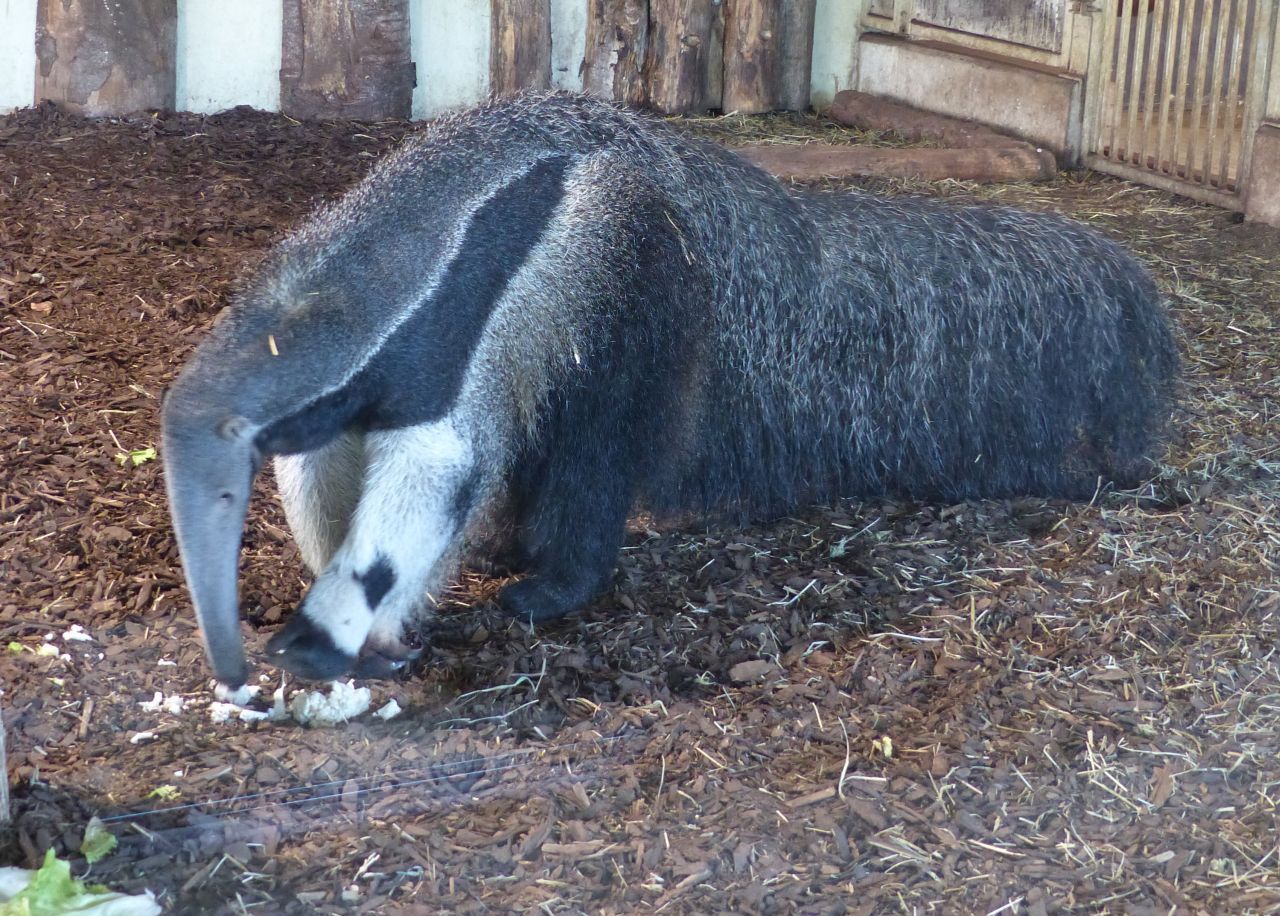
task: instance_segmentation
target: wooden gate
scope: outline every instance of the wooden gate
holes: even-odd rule
[[[1246,186],[1252,142],[1261,114],[1276,13],[1274,0],[1105,0],[1095,18],[1095,33],[1087,85],[1086,136],[1089,167],[1233,209],[1242,209],[1241,189]]]

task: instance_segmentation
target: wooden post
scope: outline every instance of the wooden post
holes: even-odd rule
[[[37,8],[36,49],[37,54],[36,101],[50,99],[75,113],[93,116],[117,115],[151,109],[172,109],[174,103],[177,0],[39,0]]]
[[[589,0],[586,45],[583,67],[584,91],[600,97],[642,105],[646,100],[645,84],[642,75],[642,65],[645,59],[648,39],[648,0]]]
[[[715,0],[716,13],[712,25],[711,43],[708,58],[708,71],[707,104],[710,109],[723,110],[725,26],[724,4],[722,0]]]
[[[725,112],[749,114],[776,110],[780,104],[782,0],[726,0],[725,20],[723,108]]]
[[[492,0],[491,21],[490,86],[495,94],[510,94],[526,89],[548,89],[551,84],[551,35],[550,0]]]
[[[408,0],[284,0],[281,81],[281,106],[284,113],[303,118],[346,118],[369,120],[410,117],[415,76],[410,50]]]
[[[779,107],[786,110],[805,111],[809,108],[812,70],[816,0],[788,0],[783,5],[782,24]]]
[[[711,107],[708,96],[714,21],[718,18],[720,4],[712,0],[650,0],[650,27],[644,71],[650,105],[659,111],[673,114],[702,113]]]

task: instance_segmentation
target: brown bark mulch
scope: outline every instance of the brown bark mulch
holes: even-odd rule
[[[580,618],[532,632],[506,621],[489,603],[498,583],[476,571],[456,583],[423,664],[404,681],[373,684],[375,707],[394,697],[406,711],[386,723],[368,715],[337,729],[211,721],[209,683],[168,524],[155,445],[160,392],[220,309],[229,286],[317,202],[339,193],[411,128],[404,124],[303,123],[255,112],[90,122],[41,107],[0,119],[0,393],[6,461],[0,467],[0,657],[14,821],[0,832],[0,862],[32,865],[49,845],[85,870],[77,851],[88,818],[101,816],[121,843],[88,877],[123,890],[154,889],[172,913],[671,912],[1259,913],[1280,911],[1276,808],[1280,792],[1280,590],[1276,586],[1280,236],[1160,192],[1089,176],[1033,185],[877,184],[880,189],[984,199],[1072,213],[1125,241],[1157,275],[1182,329],[1190,381],[1162,475],[1137,492],[1102,492],[1090,505],[1027,499],[942,505],[850,502],[743,529],[633,525],[614,589]],[[247,638],[255,651],[300,598],[303,572],[268,481],[263,482],[246,535],[242,584]],[[170,708],[142,707],[159,692]]]

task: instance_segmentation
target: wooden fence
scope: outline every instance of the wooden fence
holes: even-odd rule
[[[585,44],[579,71],[585,91],[669,113],[695,113],[718,110],[752,113],[782,109],[803,110],[809,106],[816,0],[585,0]],[[423,6],[407,0],[281,0],[280,110],[298,117],[410,117],[415,79],[411,18]],[[175,38],[179,0],[39,0],[36,16],[36,100],[49,99],[86,114],[104,115],[175,107]],[[487,83],[496,94],[553,86],[552,0],[487,0],[490,35]]]
[[[1266,0],[1110,0],[1093,79],[1088,164],[1092,167],[1235,209],[1243,209],[1253,142],[1262,118],[1266,84],[1250,74],[1264,74],[1270,56],[1275,4]]]

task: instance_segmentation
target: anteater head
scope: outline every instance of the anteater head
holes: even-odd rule
[[[261,462],[251,421],[223,408],[201,388],[204,373],[190,369],[179,378],[166,399],[162,421],[162,445],[169,504],[184,570],[202,631],[207,657],[219,682],[233,689],[245,683],[247,669],[239,627],[237,575],[240,544],[252,483]]]

